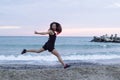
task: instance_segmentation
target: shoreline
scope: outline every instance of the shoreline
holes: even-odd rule
[[[72,66],[70,68],[64,69],[60,64],[52,65],[41,65],[25,64],[0,64],[0,80],[120,80],[120,64],[116,64],[112,65],[109,64],[109,65],[95,63],[85,62],[78,61],[74,62],[70,62],[68,63]]]
[[[0,80],[120,80],[120,64],[110,64],[112,65],[105,64],[101,64],[88,62],[76,61],[72,61],[74,62],[67,61],[71,66],[70,68],[64,69],[62,65],[58,64],[54,65],[45,65],[35,64],[37,65],[31,64],[0,64]]]
[[[16,64],[9,64],[11,63],[4,64],[2,64],[4,63],[0,64],[0,69],[17,69],[15,70],[24,69],[64,69],[62,65],[58,62],[55,63],[57,64],[31,64],[27,63],[26,65],[26,63],[20,64],[14,63]],[[99,63],[85,62],[79,60],[76,60],[72,61],[66,61],[64,62],[68,64],[72,66],[70,67],[80,67],[78,66],[85,65],[83,66],[88,65],[101,65]],[[10,62],[10,61],[9,60],[9,62]]]
[[[28,65],[26,64],[31,65],[46,66],[57,66],[55,65],[59,66],[57,65],[61,66],[61,63],[58,61],[47,61],[33,60],[0,60],[0,65],[15,65],[13,64],[20,65]],[[73,65],[78,65],[79,66],[81,64],[91,64],[91,65],[95,64],[96,66],[96,64],[103,65],[119,65],[120,63],[120,58],[114,58],[116,59],[112,58],[114,59],[95,59],[91,60],[93,59],[85,60],[64,60],[65,63]]]

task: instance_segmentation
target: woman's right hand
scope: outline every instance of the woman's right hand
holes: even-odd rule
[[[35,31],[34,30],[34,34],[37,34],[39,32]]]

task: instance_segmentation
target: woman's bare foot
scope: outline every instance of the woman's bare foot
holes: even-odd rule
[[[22,49],[24,50],[20,53],[22,54],[25,54],[27,50],[26,49]]]
[[[64,69],[69,68],[71,65],[66,64],[64,67]]]

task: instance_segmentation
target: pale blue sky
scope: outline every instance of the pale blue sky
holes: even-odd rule
[[[120,0],[0,0],[0,36],[8,35],[33,35],[34,30],[40,31],[44,31],[48,29],[50,23],[54,21],[60,22],[63,27],[63,33],[60,35],[71,36],[69,35],[76,36],[86,36],[103,34],[108,32],[110,34],[115,33],[115,32],[119,34],[120,26]]]

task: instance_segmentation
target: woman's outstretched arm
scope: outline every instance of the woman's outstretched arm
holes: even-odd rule
[[[35,31],[34,34],[38,34],[43,35],[49,34],[53,35],[54,34],[53,31],[49,30],[46,32],[39,32]]]
[[[36,34],[45,35],[51,33],[49,31],[45,32],[39,32],[35,31],[34,34]]]

